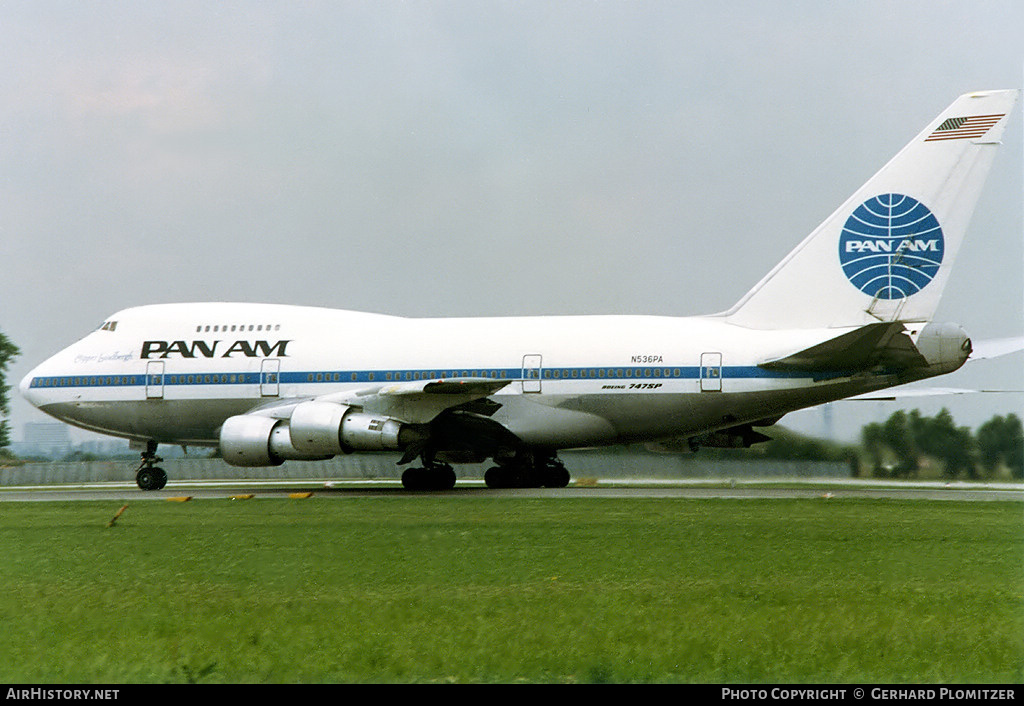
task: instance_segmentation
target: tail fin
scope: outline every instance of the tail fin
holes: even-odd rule
[[[931,123],[724,315],[732,323],[753,328],[814,328],[854,326],[897,321],[928,321],[933,315],[1019,90],[1005,90],[964,94]]]

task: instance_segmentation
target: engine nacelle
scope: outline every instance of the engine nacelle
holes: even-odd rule
[[[310,460],[328,458],[329,456],[312,456],[298,452],[291,446],[289,431],[285,422],[268,417],[249,415],[239,415],[227,419],[222,426],[220,434],[220,449],[223,460],[232,465],[250,467],[279,465],[289,459]]]
[[[309,401],[299,404],[293,410],[289,424],[291,431],[292,443],[297,450],[309,453],[349,453],[355,450],[383,450],[400,448],[400,435],[403,425],[390,417],[364,413],[347,406],[328,402]]]
[[[390,417],[365,413],[344,405],[325,402],[311,401],[301,403],[294,408],[288,421],[257,415],[240,415],[228,418],[222,426],[220,434],[220,448],[223,459],[231,465],[251,467],[280,465],[286,460],[321,460],[357,450],[381,450],[400,449],[413,441],[422,440],[426,432],[415,425],[406,425]]]

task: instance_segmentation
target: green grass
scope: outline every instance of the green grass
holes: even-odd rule
[[[5,503],[0,511],[0,682],[497,682],[1019,682],[1024,676],[1024,537],[1021,504],[850,500],[516,499],[397,496],[292,500],[134,502],[111,529],[106,526],[120,503]]]

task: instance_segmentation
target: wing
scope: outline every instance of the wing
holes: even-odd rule
[[[279,400],[252,410],[248,413],[280,419],[288,419],[296,406],[309,401],[325,402],[359,409],[367,413],[386,416],[401,422],[416,424],[428,423],[444,410],[472,404],[472,411],[490,416],[501,406],[486,398],[508,385],[512,381],[487,378],[461,377],[442,380],[413,381],[382,385],[355,391],[333,393],[317,397],[308,397]]]

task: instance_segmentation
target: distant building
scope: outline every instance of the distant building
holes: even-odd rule
[[[68,425],[58,422],[28,422],[23,425],[23,442],[10,444],[15,454],[26,456],[42,456],[50,458],[59,458],[69,453],[73,447]]]
[[[98,458],[119,457],[138,454],[130,450],[128,440],[99,436],[75,443],[73,439],[68,425],[58,422],[34,422],[24,424],[22,441],[11,442],[9,449],[17,456],[29,458],[40,458],[54,460],[62,460],[73,454],[82,454]],[[160,454],[165,456],[164,451],[170,449],[163,447]]]

